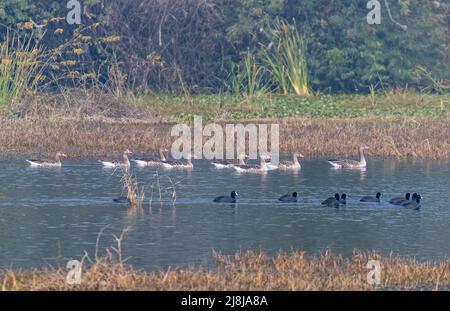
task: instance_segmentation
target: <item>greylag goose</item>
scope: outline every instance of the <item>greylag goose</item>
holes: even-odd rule
[[[236,165],[246,165],[245,160],[245,159],[249,156],[244,153],[238,156],[238,162],[236,163],[232,161],[224,160],[217,160],[211,163],[215,168],[220,169],[232,168]]]
[[[159,149],[159,159],[154,157],[149,158],[133,159],[132,161],[136,163],[139,166],[157,166],[162,165],[162,163],[167,161],[167,159],[165,153],[167,153],[170,151],[167,149]]]
[[[162,162],[162,166],[167,169],[177,168],[178,169],[192,169],[193,167],[192,159],[192,155],[190,154],[189,153],[186,159],[187,160],[174,161],[170,161]]]
[[[379,191],[374,198],[374,196],[365,196],[360,199],[360,202],[367,202],[380,203],[381,194]]]
[[[276,170],[280,167],[279,166],[274,164],[274,163],[271,162],[271,160],[266,160],[267,165],[267,169],[270,171],[271,170]]]
[[[304,158],[304,156],[300,153],[294,153],[293,156],[293,161],[281,161],[278,166],[279,169],[284,170],[297,170],[301,169],[301,165],[299,161],[298,162],[298,158]]]
[[[260,163],[258,166],[257,164],[253,165],[235,165],[234,168],[237,172],[248,172],[252,173],[263,172],[267,172],[269,169],[266,160],[270,159],[270,157],[265,155],[261,155],[260,158]]]
[[[288,194],[281,196],[278,200],[282,202],[298,202],[298,194],[297,192],[293,192],[292,195]]]
[[[231,196],[222,196],[216,197],[213,201],[213,202],[220,203],[236,203],[238,195],[237,192],[233,191],[232,191],[230,195]]]
[[[34,160],[26,160],[30,165],[32,167],[62,167],[61,158],[67,157],[67,155],[66,154],[61,152],[57,152],[55,156],[55,161]]]
[[[404,202],[409,201],[411,197],[411,195],[410,193],[406,193],[405,197],[398,197],[392,198],[389,202],[390,204],[395,205],[400,205]]]
[[[130,166],[130,162],[128,156],[129,155],[133,153],[128,149],[126,149],[123,153],[123,160],[122,162],[116,161],[106,161],[102,160],[101,162],[104,167],[111,168],[124,167],[128,168]]]
[[[359,161],[353,160],[328,160],[329,163],[335,168],[348,168],[352,169],[357,168],[365,168],[367,164],[365,158],[364,154],[364,150],[366,150],[370,148],[368,146],[364,144],[360,146],[358,150],[359,154]]]
[[[326,206],[338,208],[340,203],[340,197],[338,193],[337,193],[333,196],[335,197],[330,197],[326,199],[326,200],[321,203],[322,205],[326,205]]]

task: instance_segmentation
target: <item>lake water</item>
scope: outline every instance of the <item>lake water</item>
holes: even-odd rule
[[[170,202],[171,189],[164,195],[165,205],[159,205],[159,193],[154,191],[152,208],[149,208],[150,186],[155,179],[155,169],[132,167],[131,171],[147,188],[143,213],[130,212],[126,206],[111,202],[121,194],[121,172],[103,169],[99,163],[91,159],[65,161],[62,169],[31,169],[24,161],[0,162],[0,268],[26,268],[65,264],[69,258],[80,259],[86,250],[93,259],[99,232],[104,229],[99,244],[100,254],[107,246],[115,246],[113,234],[119,235],[124,227],[130,228],[123,240],[123,257],[129,257],[128,263],[147,270],[165,269],[169,267],[205,263],[215,249],[229,255],[239,250],[263,250],[271,254],[281,250],[299,249],[316,254],[329,249],[347,256],[355,249],[376,250],[386,254],[392,251],[396,254],[414,256],[420,259],[439,260],[450,257],[450,163],[407,162],[370,160],[366,172],[331,169],[324,160],[306,160],[300,173],[273,171],[266,174],[239,174],[231,170],[216,170],[207,161],[196,161],[193,171],[159,171],[162,188],[170,186],[169,177],[175,182],[182,181],[177,187],[177,200],[174,207]],[[390,205],[386,202],[393,197],[402,196],[407,192],[420,192],[424,198],[420,212]],[[347,207],[337,209],[320,206],[320,202],[336,192],[349,194]],[[211,203],[215,196],[228,194],[236,189],[241,197],[237,206]],[[276,201],[279,196],[298,190],[302,199],[297,203],[282,204]],[[358,202],[361,195],[374,195],[378,190],[383,193],[382,204],[365,204]]]

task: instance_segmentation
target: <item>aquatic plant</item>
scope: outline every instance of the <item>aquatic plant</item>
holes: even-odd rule
[[[258,95],[262,95],[268,91],[268,87],[266,82],[264,80],[264,68],[258,63],[254,54],[248,51],[244,54],[243,63],[235,67],[237,68],[232,70],[231,79],[231,90],[233,94],[238,94],[244,96],[249,102],[254,97]]]
[[[183,179],[176,181],[172,179],[169,175],[161,175],[158,170],[154,175],[152,182],[150,186],[151,192],[149,206],[151,209],[154,198],[155,190],[158,192],[159,203],[162,208],[163,205],[164,196],[169,195],[172,206],[176,206],[175,205],[177,198],[177,187],[182,183]]]
[[[132,175],[127,171],[124,171],[121,180],[123,187],[124,191],[126,192],[128,201],[130,205],[130,208],[135,209],[141,209],[145,194],[143,185],[142,187],[140,187],[136,177]]]
[[[274,26],[268,30],[272,41],[269,46],[264,51],[264,55],[268,68],[275,83],[281,93],[288,94],[293,91],[298,95],[309,96],[311,93],[309,88],[307,62],[306,59],[306,49],[303,37],[299,33],[295,21],[291,24],[282,19],[277,18]]]

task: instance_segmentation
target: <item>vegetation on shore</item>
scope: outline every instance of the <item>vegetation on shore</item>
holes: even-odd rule
[[[2,0],[0,7],[0,43],[8,30],[26,36],[32,34],[36,42],[53,54],[44,73],[46,83],[68,86],[81,85],[91,86],[97,83],[114,88],[124,86],[135,91],[194,93],[229,91],[229,82],[235,67],[243,68],[249,54],[253,55],[257,64],[270,71],[260,75],[264,86],[270,85],[271,92],[307,94],[306,83],[313,91],[330,92],[369,92],[371,87],[378,89],[407,86],[420,90],[436,90],[449,87],[449,1],[383,1],[381,10],[383,22],[379,25],[368,25],[366,18],[369,11],[365,2],[353,0],[331,1],[325,0],[271,0],[234,1],[212,0],[124,0],[108,1],[96,0],[82,1],[82,25],[69,25],[65,18],[68,12],[66,2],[23,0]],[[388,9],[391,18],[408,27],[406,31],[385,15]],[[292,54],[298,50],[299,44],[305,52]]]
[[[404,90],[373,93],[369,95],[359,94],[337,94],[333,95],[327,94],[318,94],[314,96],[300,97],[296,96],[265,94],[251,98],[224,94],[218,95],[200,95],[189,97],[164,95],[156,96],[142,96],[137,99],[137,103],[145,109],[150,109],[159,114],[175,120],[192,120],[194,115],[201,115],[204,120],[212,121],[223,120],[244,120],[294,118],[330,118],[345,119],[375,117],[382,119],[386,117],[423,117],[430,118],[445,117],[450,118],[450,94],[430,94]]]
[[[0,272],[0,279],[2,290],[150,290],[186,290],[190,291],[203,290],[351,290],[450,290],[450,260],[437,263],[421,262],[414,259],[394,256],[383,257],[375,252],[363,252],[355,251],[351,258],[345,258],[327,251],[319,256],[312,256],[300,251],[296,251],[269,256],[261,252],[246,251],[227,256],[213,252],[213,264],[210,268],[200,267],[179,268],[150,273],[124,265],[120,262],[112,260],[112,256],[97,260],[89,265],[86,261],[82,271],[81,285],[70,285],[66,283],[67,269],[48,268],[30,271],[17,271],[5,270]],[[379,260],[381,269],[380,285],[368,285],[367,278],[369,260]]]
[[[321,95],[308,97],[264,96],[247,103],[242,97],[204,95],[191,97],[175,96],[157,96],[120,98],[98,94],[71,94],[42,97],[36,97],[22,105],[18,117],[3,117],[0,126],[0,153],[4,156],[50,155],[62,149],[72,157],[102,156],[122,153],[124,149],[131,148],[137,156],[155,152],[161,147],[170,147],[173,139],[170,135],[171,126],[176,123],[190,123],[197,114],[203,117],[203,122],[236,123],[259,122],[278,123],[280,127],[280,150],[287,153],[300,150],[309,157],[342,156],[354,155],[356,147],[363,141],[371,146],[368,156],[438,160],[450,160],[450,95],[434,95],[410,92],[389,93],[372,96],[354,95]]]

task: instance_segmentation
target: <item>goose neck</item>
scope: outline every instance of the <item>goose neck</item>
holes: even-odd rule
[[[165,162],[166,160],[165,154],[164,154],[163,150],[160,149],[159,152],[161,161]]]
[[[359,150],[359,162],[363,165],[367,164],[366,163],[366,162],[363,149],[361,147]]]

